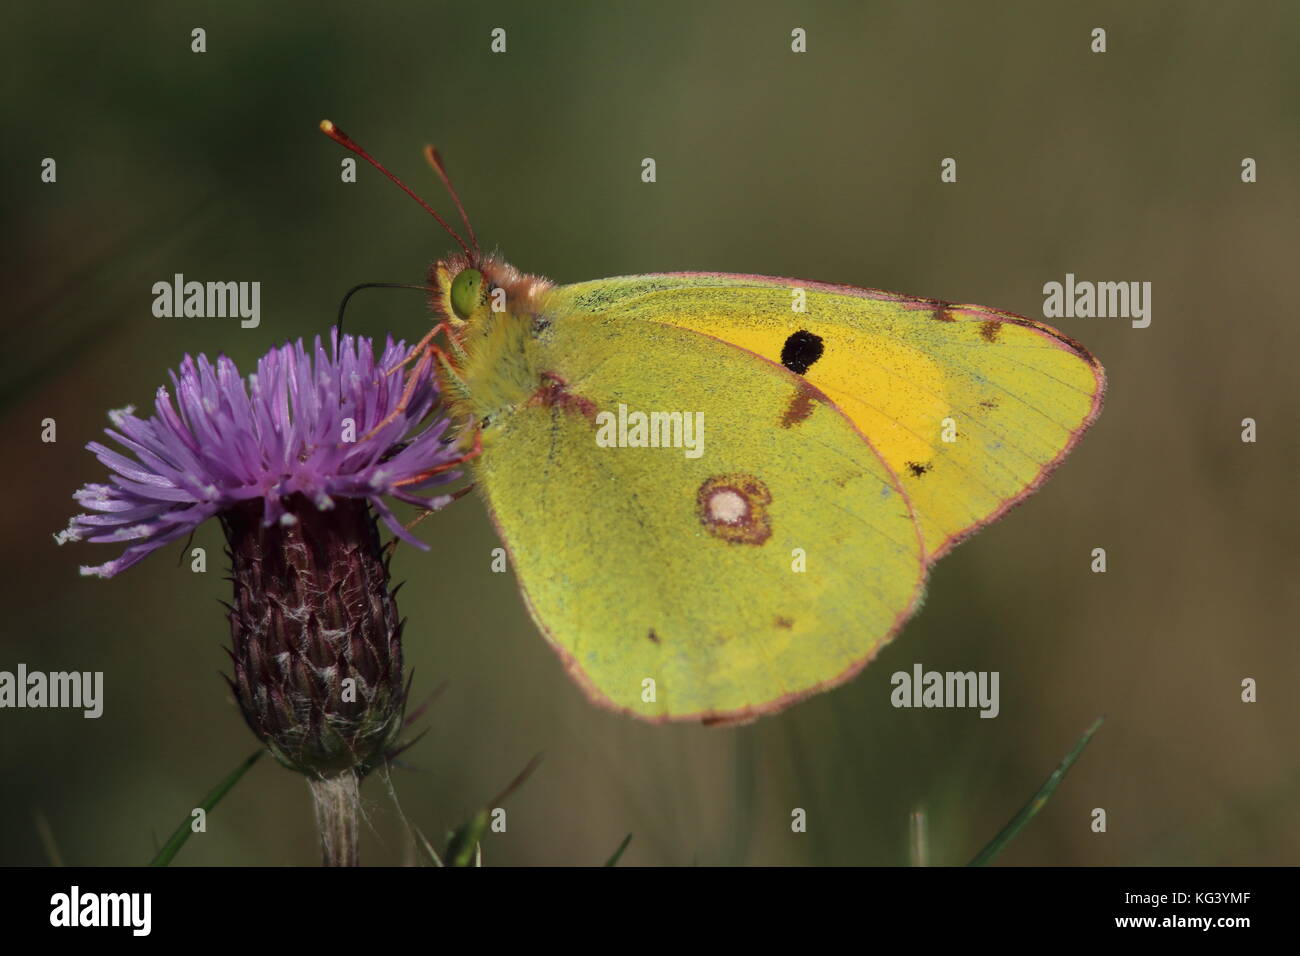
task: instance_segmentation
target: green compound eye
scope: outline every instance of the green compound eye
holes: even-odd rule
[[[457,316],[462,319],[468,319],[479,304],[483,277],[478,270],[467,268],[460,271],[452,281],[450,294],[452,307]]]

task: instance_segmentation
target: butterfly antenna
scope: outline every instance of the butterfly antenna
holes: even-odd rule
[[[444,186],[450,195],[463,221],[476,254],[480,251],[475,232],[464,207],[453,185],[437,150],[431,145],[425,145],[424,150],[424,156],[440,178]]]
[[[477,257],[465,242],[434,209],[399,178],[388,170],[331,121],[323,119],[320,124],[321,131],[338,144],[362,157],[413,199],[439,223],[442,227],[461,247],[467,255]]]
[[[356,285],[347,291],[340,302],[336,323],[336,327],[340,334],[343,332],[343,321],[346,308],[350,299],[356,292],[366,289],[376,288],[417,290],[426,293],[432,291],[428,286],[404,283],[369,282]]]

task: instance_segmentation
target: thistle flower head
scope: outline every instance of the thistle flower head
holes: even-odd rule
[[[168,542],[184,537],[205,520],[245,502],[261,501],[264,525],[296,520],[284,502],[299,494],[320,510],[330,510],[338,497],[366,499],[396,535],[420,547],[425,547],[405,531],[384,500],[386,496],[436,510],[450,500],[448,496],[420,496],[418,490],[458,478],[454,471],[422,477],[458,457],[443,441],[449,420],[438,419],[421,431],[417,428],[438,401],[437,387],[431,372],[421,376],[405,410],[374,434],[370,434],[396,407],[405,382],[401,374],[389,374],[406,356],[405,344],[389,339],[377,364],[369,340],[332,334],[328,354],[318,336],[310,354],[301,341],[270,350],[245,382],[230,358],[184,357],[178,372],[171,373],[172,391],[159,387],[152,417],[139,418],[131,407],[111,412],[108,434],[128,455],[94,441],[87,446],[112,473],[109,484],[86,484],[73,497],[93,514],[77,514],[56,541],[131,542],[117,559],[80,569],[84,575],[114,576]]]
[[[77,515],[57,541],[130,542],[120,557],[81,572],[109,578],[213,516],[219,517],[229,545],[235,596],[229,610],[234,674],[228,680],[249,726],[284,764],[318,779],[364,775],[388,753],[400,728],[405,704],[400,621],[375,518],[376,513],[398,537],[424,547],[403,528],[384,500],[386,496],[433,509],[448,503],[451,495],[427,495],[427,489],[458,479],[456,448],[446,440],[447,418],[424,422],[438,403],[437,384],[427,364],[418,373],[407,405],[394,416],[407,380],[395,373],[408,353],[403,343],[388,341],[377,363],[369,340],[332,334],[328,353],[318,337],[310,353],[301,341],[269,351],[245,382],[230,359],[185,358],[169,389],[158,389],[154,415],[144,420],[128,409],[112,413],[108,434],[126,454],[95,442],[87,446],[112,473],[110,483],[86,485],[73,496],[94,514]]]

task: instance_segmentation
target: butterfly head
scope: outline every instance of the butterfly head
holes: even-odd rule
[[[523,273],[495,255],[480,256],[458,253],[437,261],[431,268],[428,276],[432,308],[436,316],[456,328],[479,321],[492,313],[522,316],[535,314],[540,308],[540,298],[552,285],[547,279]]]
[[[428,276],[431,303],[435,315],[456,330],[477,323],[481,328],[490,324],[481,320],[493,313],[532,318],[540,310],[539,299],[552,284],[546,279],[521,273],[494,254],[483,255],[468,216],[436,149],[426,145],[424,155],[448,192],[464,225],[468,241],[447,223],[431,206],[331,121],[323,120],[319,127],[330,139],[364,159],[421,206],[459,246],[461,251],[433,263]]]

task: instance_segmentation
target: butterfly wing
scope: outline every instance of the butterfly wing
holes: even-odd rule
[[[534,618],[593,699],[647,720],[744,720],[851,678],[897,630],[920,600],[925,567],[915,516],[896,476],[837,405],[782,365],[698,332],[658,322],[630,322],[621,314],[547,309],[551,322],[537,342],[536,357],[548,382],[532,399],[488,427],[476,473]],[[635,412],[703,416],[703,454],[692,458],[689,447],[634,447]],[[630,419],[625,445],[609,447],[610,415],[617,419],[621,407]],[[795,394],[802,404],[797,428],[785,426]]]
[[[934,561],[964,537],[993,520],[1037,488],[1099,414],[1105,386],[1104,369],[1086,349],[1054,329],[1029,319],[987,309],[794,279],[703,273],[685,273],[609,279],[557,288],[549,305],[557,314],[598,315],[630,324],[642,322],[691,330],[714,337],[780,364],[784,360],[837,406],[868,439],[900,483],[915,510],[928,561]],[[786,383],[788,407],[781,434],[797,436],[804,402],[796,388]]]

